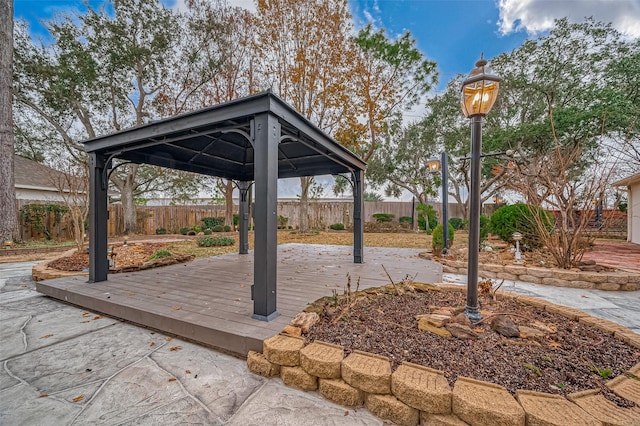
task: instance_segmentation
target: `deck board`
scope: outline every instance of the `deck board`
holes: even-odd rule
[[[203,343],[243,356],[250,350],[262,351],[262,340],[277,333],[310,303],[324,296],[331,296],[334,289],[341,294],[347,284],[347,272],[351,277],[351,287],[354,291],[359,278],[361,290],[389,283],[382,264],[396,282],[408,275],[421,282],[440,282],[443,270],[440,264],[420,258],[416,249],[378,248],[365,247],[365,264],[354,264],[350,246],[288,244],[278,246],[277,318],[269,322],[252,319],[253,303],[249,297],[253,280],[253,255],[229,254],[151,270],[109,275],[108,281],[89,284],[82,275],[38,282],[37,290],[46,295],[81,307]]]

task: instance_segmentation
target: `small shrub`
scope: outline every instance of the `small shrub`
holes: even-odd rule
[[[226,225],[225,225],[223,229],[224,229],[224,232],[230,232],[232,228],[230,227],[232,226]]]
[[[454,218],[449,219],[449,224],[451,224],[454,228],[456,230],[460,230],[464,228],[465,224],[464,220],[461,218],[454,217]]]
[[[162,249],[158,250],[149,257],[149,260],[158,259],[159,259],[172,256],[171,252],[169,250],[165,249]]]
[[[330,225],[330,229],[335,230],[343,230],[345,229],[344,224],[340,223],[337,223]]]
[[[408,216],[403,216],[399,218],[399,222],[402,223],[406,223],[410,225],[412,224],[412,217]]]
[[[224,236],[211,236],[205,235],[198,238],[197,243],[199,247],[227,246],[235,244],[235,240],[232,238]]]
[[[238,214],[234,214],[233,217],[233,224],[234,226],[238,226],[239,224],[239,216]]]
[[[166,228],[158,228],[155,230],[155,234],[158,235],[163,235],[167,234],[167,232]]]
[[[212,230],[209,228],[207,228],[203,230],[204,235],[210,235],[212,234]]]
[[[196,234],[203,231],[204,228],[200,225],[194,225],[192,229]]]
[[[190,230],[191,229],[187,227],[183,227],[182,229],[181,227],[179,231],[181,235],[187,235]]]
[[[522,249],[528,251],[542,247],[543,243],[538,233],[538,229],[535,224],[535,214],[543,222],[548,232],[552,231],[554,227],[553,219],[549,213],[535,206],[521,203],[501,207],[492,215],[490,223],[491,232],[499,237],[504,241],[510,244],[515,244],[512,236],[515,231],[520,232],[523,236],[521,243]]]
[[[217,225],[223,225],[224,223],[224,217],[204,217],[200,220],[204,223],[206,229],[207,228],[212,229]]]
[[[394,214],[388,213],[374,213],[371,217],[375,218],[378,223],[387,222],[391,222],[395,216]]]
[[[223,232],[224,228],[222,225],[215,225],[212,229],[213,232]]]
[[[442,224],[438,224],[433,230],[432,235],[432,247],[434,255],[438,256],[441,255],[444,248],[444,235],[443,228]],[[452,244],[454,239],[455,230],[451,224],[448,224],[448,244],[449,248]]]
[[[277,228],[280,229],[286,229],[287,227],[288,221],[288,217],[280,215],[278,215],[277,222]]]

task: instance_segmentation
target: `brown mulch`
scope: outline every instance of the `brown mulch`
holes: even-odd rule
[[[166,244],[160,243],[130,243],[126,245],[111,245],[108,247],[113,248],[115,264],[114,272],[125,267],[133,267],[140,266],[152,255],[157,251],[166,247]],[[63,271],[77,272],[89,268],[89,255],[85,252],[76,252],[71,255],[59,258],[49,263],[47,267]]]
[[[305,337],[309,342],[319,340],[344,346],[347,354],[356,349],[388,357],[394,368],[406,361],[442,370],[452,387],[458,375],[503,385],[513,395],[518,388],[564,395],[588,389],[601,389],[606,397],[621,406],[634,406],[633,402],[618,397],[604,386],[605,381],[624,373],[640,361],[640,351],[602,332],[575,321],[526,305],[511,298],[498,296],[497,301],[487,295],[480,295],[480,306],[484,319],[473,327],[479,338],[463,340],[453,337],[443,337],[417,328],[416,315],[432,313],[442,307],[448,307],[457,312],[463,312],[467,297],[461,292],[445,291],[409,292],[399,295],[391,291],[377,292],[368,290],[351,296],[351,303],[341,300],[336,307],[334,298],[326,298],[316,302],[316,309],[320,305],[321,320],[309,330]],[[536,338],[506,338],[491,329],[490,324],[495,313],[513,313],[508,317],[517,325],[548,327],[546,335]]]

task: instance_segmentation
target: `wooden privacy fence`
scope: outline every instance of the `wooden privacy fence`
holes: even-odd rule
[[[223,217],[225,213],[225,205],[203,205],[199,206],[137,206],[137,226],[139,234],[152,235],[159,229],[163,228],[169,233],[178,233],[181,228],[203,225],[202,218],[207,217]],[[353,203],[349,201],[310,201],[308,211],[309,227],[313,229],[327,229],[331,224],[342,223],[347,228],[353,224]],[[393,213],[395,222],[402,216],[411,217],[413,205],[411,201],[405,202],[364,202],[364,222],[374,222],[373,213]],[[283,201],[278,203],[277,215],[288,218],[286,225],[295,229],[299,227],[300,209],[299,201]],[[124,234],[124,218],[122,205],[118,204],[109,205],[108,236],[115,236]],[[52,238],[66,239],[73,239],[70,217],[66,214],[59,223],[53,228]],[[33,224],[26,223],[20,215],[21,223],[22,240],[26,240],[46,237],[43,233],[34,229]],[[458,217],[463,218],[463,209],[459,204],[449,203],[449,218]],[[436,210],[441,218],[442,207],[441,203],[430,203]],[[493,209],[493,205],[485,205],[485,212],[490,214]],[[19,210],[23,205],[33,203],[21,200],[17,206]],[[237,204],[234,208],[234,214],[239,213]],[[414,216],[417,222],[417,211]],[[53,215],[49,220],[52,224]]]

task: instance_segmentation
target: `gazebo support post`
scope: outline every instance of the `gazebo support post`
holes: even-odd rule
[[[96,152],[89,153],[90,168],[89,227],[89,277],[88,282],[93,283],[107,280],[108,270],[107,245],[107,223],[108,219],[107,198],[107,186],[105,169],[107,166],[105,156]]]
[[[248,234],[249,215],[248,196],[251,182],[247,181],[238,181],[239,197],[239,218],[238,222],[239,230],[239,254],[248,254],[249,249]]]
[[[363,223],[364,199],[363,194],[364,174],[364,170],[357,170],[353,172],[354,182],[353,194],[354,198],[354,206],[353,210],[354,218],[353,222],[354,242],[354,263],[364,263],[363,250]]]
[[[255,115],[254,168],[256,191],[254,218],[255,227],[254,234],[255,241],[254,256],[254,283],[252,289],[252,293],[254,304],[254,312],[251,318],[267,321],[275,319],[278,315],[276,308],[277,294],[276,290],[277,276],[277,196],[278,174],[278,146],[281,134],[281,126],[276,116],[269,113]]]

